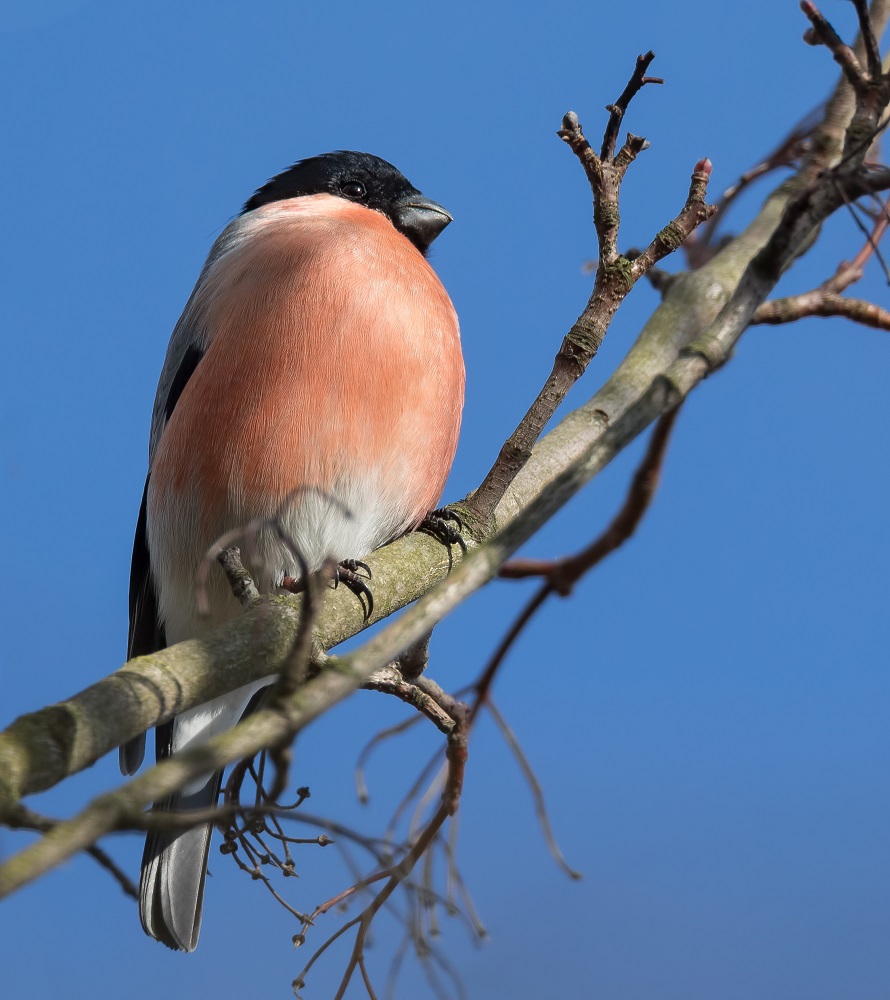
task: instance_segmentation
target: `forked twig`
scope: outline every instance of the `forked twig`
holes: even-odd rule
[[[655,264],[683,244],[684,240],[717,210],[704,202],[711,171],[711,161],[703,158],[696,163],[684,207],[673,220],[656,235],[644,252],[632,259],[617,252],[620,221],[619,192],[626,171],[637,155],[649,146],[645,139],[628,133],[624,146],[614,154],[616,132],[629,102],[646,82],[657,82],[644,74],[654,56],[651,52],[638,58],[632,79],[616,103],[610,106],[610,116],[600,157],[592,150],[575,112],[567,112],[558,133],[577,157],[591,186],[595,227],[599,250],[593,289],[585,309],[563,340],[546,383],[500,452],[496,461],[478,488],[461,507],[471,515],[486,524],[511,483],[530,457],[533,446],[562,400],[596,355],[617,310],[635,283]]]

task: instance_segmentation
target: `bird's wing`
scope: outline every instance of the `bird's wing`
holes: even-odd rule
[[[203,322],[203,307],[201,292],[205,277],[215,261],[230,247],[237,236],[238,227],[234,224],[226,228],[213,246],[196,285],[172,334],[159,381],[153,410],[149,446],[149,473],[147,477],[135,533],[130,573],[128,659],[153,653],[166,646],[166,637],[158,612],[158,601],[151,569],[151,562],[147,536],[147,497],[153,459],[165,427],[182,393],[206,351],[208,339]],[[120,771],[125,775],[132,775],[142,764],[145,748],[145,733],[119,748]]]

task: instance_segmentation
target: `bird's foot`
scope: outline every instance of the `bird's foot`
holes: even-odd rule
[[[366,581],[370,581],[372,575],[370,567],[365,563],[357,560],[349,559],[343,561],[336,567],[334,577],[334,585],[335,589],[341,582],[365,605],[365,620],[369,619],[373,611],[373,594]]]
[[[365,620],[369,619],[373,611],[373,595],[366,581],[370,580],[372,575],[370,567],[365,563],[351,558],[343,561],[334,568],[333,577],[333,589],[337,588],[341,582],[362,601],[365,614]],[[280,586],[291,593],[298,594],[306,590],[303,579],[290,576],[285,576],[282,580]]]
[[[467,554],[467,545],[461,533],[464,526],[462,520],[456,512],[444,506],[428,513],[418,526],[418,530],[429,534],[446,546],[458,545],[463,553]]]

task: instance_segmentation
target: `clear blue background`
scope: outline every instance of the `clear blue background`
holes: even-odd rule
[[[2,719],[80,691],[123,661],[129,549],[144,476],[149,412],[166,342],[213,238],[256,186],[296,158],[337,147],[370,150],[391,160],[457,220],[436,245],[433,259],[461,314],[469,378],[464,430],[447,497],[455,500],[476,486],[544,378],[561,337],[584,305],[591,281],[581,267],[594,253],[588,193],[580,168],[554,133],[570,107],[596,138],[639,53],[652,46],[665,87],[645,89],[625,124],[652,141],[624,185],[622,246],[644,243],[681,206],[693,163],[712,157],[715,194],[764,154],[833,86],[837,71],[827,52],[801,44],[805,21],[792,0],[732,4],[670,3],[354,3],[9,0],[0,14],[3,214],[2,578]],[[549,860],[516,764],[487,719],[476,732],[461,814],[459,861],[491,938],[476,949],[457,921],[446,921],[443,947],[475,998],[599,997],[617,1000],[884,999],[890,994],[888,825],[887,396],[889,335],[836,321],[814,320],[791,327],[751,329],[731,364],[696,391],[679,420],[659,498],[636,538],[564,601],[545,608],[506,664],[495,694],[539,774],[565,855],[586,877],[573,884]],[[217,860],[198,953],[176,956],[142,936],[134,906],[90,859],[79,857],[0,906],[4,995],[41,998],[285,997],[305,955],[291,951],[292,924],[260,887]],[[372,759],[370,810],[354,804],[351,767],[367,736],[407,711],[365,692],[302,737],[296,778],[313,788],[312,809],[378,831],[438,737],[420,733]],[[496,583],[437,632],[432,673],[452,689],[475,675],[531,585]],[[569,552],[597,533],[617,508],[641,447],[618,460],[528,548],[535,555]],[[601,353],[569,402],[583,402],[623,356],[658,297],[642,285],[620,311]],[[858,250],[862,238],[846,215],[826,225],[820,244],[782,283],[785,290],[810,288]],[[348,882],[333,848],[299,855],[302,880],[285,885],[298,908],[310,908]],[[111,756],[34,805],[61,817],[120,779]],[[306,996],[332,997],[343,950],[320,962]],[[141,842],[135,835],[110,841],[110,851],[135,875]],[[370,960],[380,987],[395,937],[382,927]],[[433,995],[416,963],[408,962],[398,997]],[[856,292],[888,306],[887,286],[874,264]],[[826,1],[825,10],[846,37],[853,36],[852,5]],[[763,188],[729,215],[730,228],[754,212]],[[332,914],[316,930],[316,944],[339,924]],[[28,839],[4,834],[4,855]]]

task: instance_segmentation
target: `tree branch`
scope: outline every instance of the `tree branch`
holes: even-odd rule
[[[490,580],[505,560],[651,422],[677,405],[708,374],[723,364],[779,276],[809,245],[822,222],[846,200],[890,186],[890,171],[862,165],[887,103],[890,84],[885,76],[859,86],[840,164],[813,177],[810,160],[795,182],[780,187],[746,231],[695,274],[679,276],[622,364],[589,403],[576,410],[534,448],[531,459],[497,495],[490,517],[496,532],[448,572],[449,556],[435,540],[415,533],[373,556],[376,621],[428,591],[417,604],[351,655],[332,661],[289,700],[289,717],[263,710],[204,747],[163,763],[91,804],[75,819],[58,826],[0,867],[0,896],[136,817],[146,803],[163,797],[196,776],[277,743],[346,696],[423,635],[471,593]],[[137,660],[69,701],[21,718],[0,735],[0,818],[10,818],[23,795],[49,787],[133,736],[179,712],[253,680],[280,671],[300,625],[300,602],[282,595],[254,600],[241,619],[203,637]],[[326,649],[367,625],[351,594],[329,594],[318,627],[319,644]]]
[[[890,331],[890,312],[868,301],[848,298],[820,289],[798,295],[772,300],[759,306],[753,315],[752,324],[780,325],[808,317],[841,317],[872,328]]]

